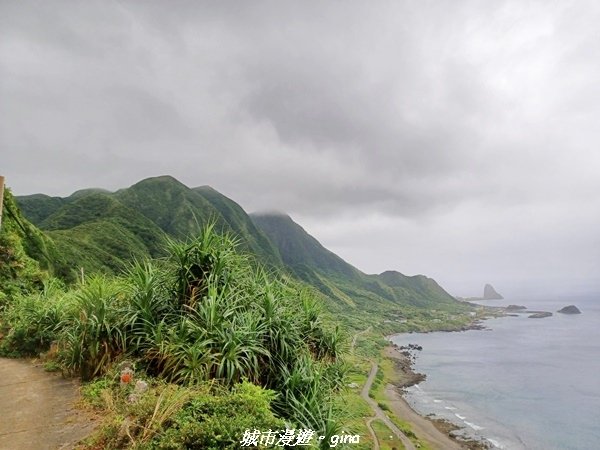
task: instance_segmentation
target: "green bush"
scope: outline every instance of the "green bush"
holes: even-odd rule
[[[62,290],[63,286],[60,282],[52,279],[44,282],[44,288],[39,294],[25,295],[16,295],[6,307],[2,315],[3,326],[6,330],[6,335],[0,342],[0,352],[4,354],[33,356],[47,350],[52,342],[56,340],[63,321],[73,310],[71,306],[71,298]]]
[[[276,418],[270,408],[270,403],[275,396],[274,392],[262,389],[248,382],[243,382],[230,391],[222,390],[218,393],[208,393],[196,395],[174,416],[172,424],[167,430],[156,437],[152,443],[152,447],[159,449],[188,449],[192,450],[227,449],[238,449],[245,430],[259,429],[264,431],[285,429],[285,423],[280,419]]]

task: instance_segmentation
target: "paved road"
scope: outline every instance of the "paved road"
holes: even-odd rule
[[[378,405],[376,401],[368,395],[378,370],[378,365],[374,362],[372,362],[371,370],[367,380],[361,392],[362,398],[369,403],[375,414],[375,417],[383,421],[390,429],[402,442],[406,450],[416,450],[413,444],[407,436],[395,425]],[[373,436],[374,432],[371,427],[372,418],[367,424]],[[378,443],[376,449],[379,449]],[[374,442],[378,442],[376,438]]]
[[[88,435],[93,428],[93,422],[83,413],[74,409],[74,404],[80,396],[75,381],[63,379],[59,376],[45,372],[43,368],[34,366],[30,361],[0,358],[0,450],[46,450],[69,449],[78,441]]]

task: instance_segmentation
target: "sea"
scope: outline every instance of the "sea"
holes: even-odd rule
[[[490,306],[524,305],[531,310],[553,311],[554,316],[538,319],[528,318],[528,314],[490,319],[483,322],[487,329],[458,332],[411,333],[392,336],[390,340],[399,345],[416,344],[422,346],[422,351],[416,351],[415,371],[426,374],[426,381],[406,389],[405,399],[420,414],[446,419],[461,427],[463,433],[470,437],[486,441],[490,447],[499,449],[582,450],[600,449],[600,295],[581,297],[526,299],[510,299],[480,302]],[[569,304],[575,304],[583,313],[576,315],[559,314],[557,310]]]

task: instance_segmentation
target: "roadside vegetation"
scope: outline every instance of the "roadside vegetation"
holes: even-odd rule
[[[238,448],[245,429],[311,429],[326,442],[341,429],[342,408],[333,399],[343,387],[344,365],[340,358],[341,342],[339,330],[323,321],[317,301],[311,291],[288,279],[271,275],[259,267],[246,255],[236,250],[237,242],[228,235],[219,235],[209,224],[194,241],[183,242],[169,241],[167,258],[134,262],[121,277],[91,276],[70,287],[52,278],[38,281],[44,285],[39,293],[13,293],[3,309],[0,348],[4,355],[37,355],[44,352],[48,366],[79,377],[86,382],[83,392],[90,405],[101,410],[105,419],[98,433],[89,440],[88,448]],[[144,380],[148,386],[142,391],[136,391],[135,380]],[[127,367],[131,373],[124,384],[122,367]]]

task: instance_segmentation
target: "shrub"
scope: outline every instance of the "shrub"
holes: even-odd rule
[[[171,425],[167,431],[157,436],[153,442],[153,448],[164,449],[238,449],[245,430],[249,429],[268,430],[278,430],[286,428],[284,422],[274,416],[270,408],[270,403],[275,396],[274,392],[262,389],[248,382],[244,382],[235,386],[231,391],[220,389],[215,392],[205,392],[194,395],[175,416]]]

